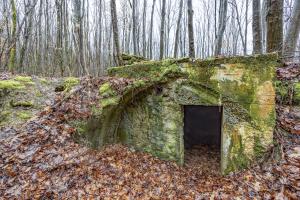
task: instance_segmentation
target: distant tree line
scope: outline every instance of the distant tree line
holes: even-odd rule
[[[122,53],[133,54],[143,56],[149,59],[161,59],[175,57],[206,58],[213,56],[244,55],[271,52],[277,51],[287,61],[299,60],[300,54],[300,43],[299,39],[300,23],[300,0],[294,0],[190,0],[0,0],[0,70],[18,73],[36,74],[50,76],[89,75],[103,75],[107,67],[119,65],[123,65]]]

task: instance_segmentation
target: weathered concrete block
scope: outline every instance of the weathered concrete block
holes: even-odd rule
[[[183,105],[200,105],[223,106],[222,134],[221,145],[221,171],[226,173],[247,167],[252,161],[261,156],[273,145],[273,130],[275,123],[275,89],[274,82],[277,63],[277,54],[243,57],[221,58],[191,61],[187,59],[156,61],[146,61],[123,67],[110,68],[108,72],[111,76],[131,78],[135,80],[132,84],[127,86],[121,95],[111,91],[108,84],[100,88],[101,100],[101,110],[95,113],[94,119],[88,123],[86,132],[93,135],[92,139],[96,146],[101,146],[109,143],[120,142],[150,153],[163,159],[173,160],[181,164],[184,162],[184,148],[183,137],[184,133],[183,110]]]

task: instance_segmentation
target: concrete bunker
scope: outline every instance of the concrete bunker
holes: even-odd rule
[[[101,99],[99,109],[95,109],[93,117],[80,128],[92,146],[99,147],[109,144],[120,142],[139,150],[147,152],[162,159],[175,161],[179,164],[183,164],[185,151],[184,136],[184,128],[185,106],[213,106],[222,107],[221,134],[220,140],[221,170],[223,174],[247,167],[272,147],[273,141],[273,132],[275,121],[275,90],[273,84],[275,69],[278,64],[276,54],[243,57],[219,58],[204,60],[177,59],[158,61],[145,61],[126,66],[110,68],[108,72],[109,76],[132,79],[132,83],[117,90],[108,82],[103,84],[99,89]]]

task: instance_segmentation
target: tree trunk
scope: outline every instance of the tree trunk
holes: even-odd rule
[[[143,23],[142,27],[143,25],[142,36],[142,49],[143,57],[146,57],[146,12],[147,4],[147,0],[144,0],[143,9]]]
[[[9,53],[10,58],[9,65],[9,71],[13,73],[14,73],[15,69],[16,55],[16,38],[17,20],[17,14],[15,2],[16,1],[12,0],[9,2],[11,3],[12,15],[12,34],[11,36],[13,44],[12,43],[12,48],[10,50],[10,55]]]
[[[165,18],[166,4],[166,0],[162,0],[162,4],[161,19],[160,35],[160,57],[159,55],[160,60],[162,60],[164,56],[164,43],[165,27]]]
[[[174,48],[174,58],[177,58],[178,51],[179,35],[180,31],[180,27],[182,16],[183,4],[183,0],[180,0],[179,7],[179,12],[177,21],[177,25],[175,37]]]
[[[43,49],[42,38],[42,32],[43,34],[42,27],[42,22],[43,6],[43,1],[40,1],[39,7],[38,18],[39,19],[38,22],[37,29],[38,39],[37,37],[38,42],[37,44],[38,48],[35,50],[39,50],[40,53]],[[42,63],[42,58],[41,53],[37,54],[36,55],[37,63],[36,63],[40,70],[43,71],[44,71],[43,69],[44,67]],[[46,21],[45,24],[44,26],[46,26]]]
[[[83,35],[82,18],[83,18],[81,10],[81,0],[73,0],[73,7],[74,5],[73,14],[74,27],[75,37],[76,35],[74,43],[75,42],[78,54],[79,54],[79,58],[77,58],[78,62],[81,67],[83,71],[83,74],[89,74],[89,73],[85,65],[83,51]]]
[[[262,36],[262,51],[263,53],[266,52],[266,42],[267,28],[267,24],[266,20],[267,16],[267,1],[269,0],[262,0],[261,16],[261,20]]]
[[[132,31],[132,38],[134,53],[134,55],[137,55],[138,54],[137,49],[137,37],[136,32],[137,34],[136,25],[136,0],[133,0],[132,3],[132,24],[133,22]]]
[[[63,58],[62,43],[62,2],[63,4],[62,0],[56,0],[55,2],[57,14],[56,34],[56,38],[55,53],[55,61],[56,67],[60,69],[61,76],[65,75],[64,74]]]
[[[220,0],[219,14],[218,31],[215,46],[215,50],[214,55],[217,56],[221,54],[222,44],[224,33],[226,27],[227,9],[228,5],[228,1],[226,0]]]
[[[33,9],[30,9],[31,5],[32,6],[30,1],[26,4],[25,5],[25,11],[26,15],[24,16],[26,21],[25,23],[24,32],[24,42],[22,47],[20,51],[20,52],[19,68],[21,72],[24,72],[23,66],[24,60],[26,54],[29,38],[31,34],[33,13]]]
[[[268,0],[267,3],[267,52],[278,52],[281,56],[282,51],[283,31],[283,0]]]
[[[249,0],[246,0],[246,4],[245,19],[245,26],[244,39],[245,43],[244,50],[244,55],[248,54],[247,53],[247,44],[248,28],[248,12],[249,4]]]
[[[187,2],[188,8],[188,28],[189,44],[189,57],[191,58],[195,58],[195,54],[194,39],[193,22],[193,13],[192,0],[188,0]]]
[[[116,57],[117,65],[123,65],[123,62],[122,57],[120,52],[119,37],[117,21],[116,5],[115,0],[111,0],[111,18],[112,22],[113,34],[114,45],[116,52]]]
[[[260,0],[253,0],[252,11],[253,19],[252,23],[253,37],[253,52],[254,54],[258,54],[262,53],[262,41],[261,24],[261,16],[260,12],[261,12],[260,4]]]
[[[151,19],[150,26],[149,35],[150,33],[149,40],[149,58],[152,59],[153,55],[153,40],[152,42],[153,36],[153,26],[154,10],[156,0],[153,0],[152,8],[151,13]]]
[[[238,27],[239,31],[238,31],[240,36],[243,48],[243,52],[245,56],[246,52],[246,41],[243,35],[242,29],[242,25],[238,8],[236,1],[237,0],[234,0],[233,3],[234,9],[235,7],[236,14],[236,18],[238,25]]]
[[[296,0],[294,3],[294,5],[291,18],[289,24],[287,32],[285,37],[284,44],[284,55],[287,59],[288,60],[292,60],[294,56],[299,36],[300,28],[300,0]]]

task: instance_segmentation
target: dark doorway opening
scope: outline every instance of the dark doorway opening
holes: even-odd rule
[[[216,175],[220,173],[220,156],[221,136],[222,114],[222,106],[211,106],[189,105],[185,105],[184,108],[184,135],[185,157],[185,162],[186,166],[199,168],[202,172],[211,174]]]

